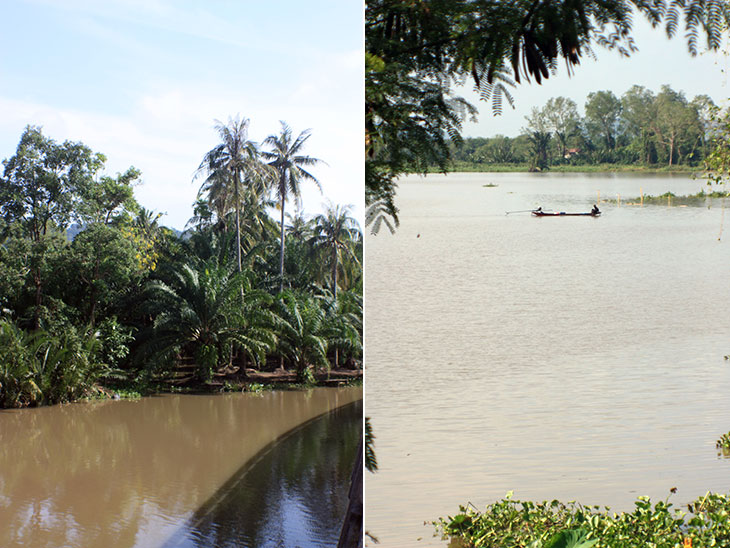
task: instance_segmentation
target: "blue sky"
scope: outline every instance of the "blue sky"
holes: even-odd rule
[[[569,77],[564,63],[560,63],[558,72],[540,85],[533,83],[513,88],[516,109],[512,110],[506,103],[502,116],[492,116],[490,105],[481,101],[469,86],[458,91],[480,110],[478,123],[466,123],[464,135],[469,137],[501,135],[517,136],[525,125],[525,118],[533,107],[541,108],[550,97],[563,96],[573,99],[577,103],[580,114],[584,114],[584,105],[588,93],[600,90],[610,90],[619,97],[633,85],[638,84],[658,93],[663,84],[668,84],[675,90],[684,92],[688,100],[699,94],[709,95],[718,105],[725,105],[729,94],[727,73],[730,68],[730,60],[725,52],[704,53],[692,58],[687,50],[686,40],[681,35],[669,40],[662,28],[654,29],[637,15],[634,26],[634,38],[639,50],[628,58],[620,57],[618,53],[595,47],[596,60],[585,55],[573,75]]]
[[[287,122],[296,133],[305,129],[313,131],[305,152],[328,163],[313,169],[322,184],[324,197],[314,187],[304,188],[304,213],[318,214],[324,201],[353,205],[358,218],[363,215],[363,8],[361,2],[335,0],[254,2],[246,1],[107,0],[103,2],[75,0],[29,0],[3,2],[0,8],[3,29],[0,38],[0,138],[0,159],[12,156],[26,124],[43,125],[44,134],[57,140],[80,141],[108,157],[107,170],[111,175],[133,165],[143,172],[143,184],[135,190],[140,203],[149,209],[167,213],[164,223],[181,229],[192,214],[192,206],[199,184],[191,179],[205,152],[218,143],[214,120],[226,121],[237,114],[250,119],[250,137],[259,141],[280,129],[279,119]]]

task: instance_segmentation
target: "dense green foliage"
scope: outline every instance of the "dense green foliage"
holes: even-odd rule
[[[726,495],[709,493],[688,504],[686,512],[674,507],[667,500],[652,504],[647,497],[638,497],[633,511],[617,513],[595,506],[586,507],[576,503],[565,504],[556,500],[537,503],[512,499],[510,493],[506,498],[489,505],[482,513],[472,508],[461,507],[458,515],[435,522],[437,528],[443,535],[460,538],[465,546],[489,548],[546,548],[560,546],[575,548],[593,546],[597,548],[679,548],[685,546],[730,546],[730,500]]]
[[[203,155],[198,175],[204,179],[186,231],[179,236],[172,230],[159,225],[160,215],[142,208],[134,198],[132,186],[141,174],[134,167],[112,178],[103,174],[105,157],[76,142],[59,144],[31,125],[25,129],[14,156],[5,161],[0,181],[0,408],[69,401],[103,392],[103,386],[126,387],[158,385],[172,379],[177,368],[194,363],[193,383],[215,382],[215,376],[233,375],[245,383],[246,369],[294,368],[302,381],[312,381],[314,368],[329,368],[347,363],[351,368],[362,356],[362,235],[348,207],[330,204],[323,215],[307,218],[299,211],[289,224],[280,225],[267,213],[275,198],[281,198],[282,176],[288,192],[298,198],[298,182],[307,177],[293,168],[307,163],[298,152],[306,140],[301,135],[284,176],[276,163],[277,154],[247,139],[248,120],[237,119],[217,125],[221,143]],[[270,167],[262,153],[276,156]],[[288,234],[289,245],[284,249],[281,232]]]
[[[614,0],[598,1],[587,0],[543,2],[528,0],[497,2],[489,0],[370,0],[366,6],[365,106],[366,200],[371,209],[366,219],[376,228],[387,218],[390,227],[397,223],[397,209],[394,202],[397,176],[410,172],[422,172],[434,164],[444,171],[450,159],[447,137],[458,142],[463,119],[475,113],[474,108],[452,93],[453,84],[471,81],[496,112],[502,109],[502,100],[513,101],[508,90],[518,83],[534,79],[538,84],[558,68],[558,62],[563,60],[571,72],[596,44],[628,55],[636,49],[632,35],[632,21],[639,14],[656,26],[662,24],[670,37],[681,31],[686,38],[690,52],[696,54],[702,36],[710,49],[717,49],[730,16],[730,6],[722,0],[662,0],[655,2]],[[598,97],[596,115],[609,116],[605,97]],[[613,150],[615,136],[609,132],[604,135],[606,148]],[[610,117],[606,117],[607,127],[595,127],[596,134],[610,128]],[[671,143],[671,129],[661,138]],[[541,147],[536,135],[535,147]]]
[[[519,137],[469,138],[452,142],[450,151],[453,161],[483,166],[494,165],[522,165],[534,169],[543,169],[560,165],[587,166],[620,164],[658,167],[679,165],[700,166],[709,157],[712,150],[712,138],[718,124],[715,119],[717,108],[709,97],[702,95],[688,101],[683,94],[664,85],[658,95],[640,86],[633,86],[620,99],[608,90],[589,94],[585,104],[585,116],[581,117],[574,102],[566,97],[550,98],[542,108],[535,107],[526,119],[526,126]]]
[[[80,333],[69,325],[59,334],[40,329],[32,333],[26,333],[9,321],[0,319],[0,407],[17,407],[29,405],[58,403],[74,400],[85,394],[102,373],[107,370],[107,366],[100,362],[102,346],[97,333]]]

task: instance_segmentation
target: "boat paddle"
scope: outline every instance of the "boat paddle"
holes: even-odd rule
[[[512,213],[519,213],[530,212],[535,211],[535,209],[531,209],[529,210],[511,211],[506,212],[506,215],[508,215]]]

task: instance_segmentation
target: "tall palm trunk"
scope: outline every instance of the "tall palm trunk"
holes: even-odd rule
[[[236,242],[237,256],[238,270],[239,274],[242,273],[241,241],[240,226],[240,195],[239,191],[240,183],[240,174],[237,169],[234,173],[234,191],[236,210]],[[241,301],[241,307],[244,303],[244,289],[242,284],[240,289]],[[231,343],[231,352],[233,352],[233,346]]]
[[[336,246],[333,250],[333,291],[335,306],[337,306],[338,278],[338,254]],[[335,359],[334,364],[337,369],[339,362],[339,353],[337,348],[335,348]],[[329,373],[328,376],[329,379]]]
[[[284,286],[284,264],[285,242],[285,226],[284,222],[285,214],[286,189],[284,176],[282,177],[280,190],[281,198],[281,234],[280,241],[281,239],[280,258],[280,292],[283,292]]]
[[[241,244],[240,225],[240,196],[239,192],[240,180],[240,175],[237,169],[234,173],[234,190],[236,210],[236,236],[237,254],[238,272],[241,273],[242,271]]]
[[[281,235],[280,239],[281,243],[280,252],[280,293],[283,293],[284,283],[284,259],[285,237],[285,227],[284,223],[285,215],[285,207],[286,189],[284,176],[282,175],[280,190],[281,198]],[[280,357],[280,368],[284,370],[284,358],[282,354]]]

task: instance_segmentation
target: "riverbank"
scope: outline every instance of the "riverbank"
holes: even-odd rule
[[[259,392],[267,390],[294,390],[318,387],[338,387],[363,385],[363,369],[338,368],[313,371],[311,383],[300,382],[296,371],[277,368],[271,371],[264,371],[251,368],[247,368],[244,373],[237,368],[215,374],[210,381],[199,381],[186,368],[179,368],[172,377],[163,381],[151,382],[124,382],[116,384],[97,385],[88,396],[80,399],[136,399],[144,396],[187,393],[206,394],[213,394],[229,392]]]
[[[612,173],[617,172],[651,174],[656,173],[693,173],[702,174],[705,170],[700,166],[675,165],[673,166],[659,165],[648,166],[642,165],[605,164],[589,165],[572,165],[562,164],[560,165],[553,165],[541,171],[551,173]],[[525,173],[533,171],[529,164],[497,164],[454,162],[446,173],[467,172],[465,173],[482,172],[486,173],[495,172],[506,172]],[[443,173],[435,166],[428,169],[428,173]]]

